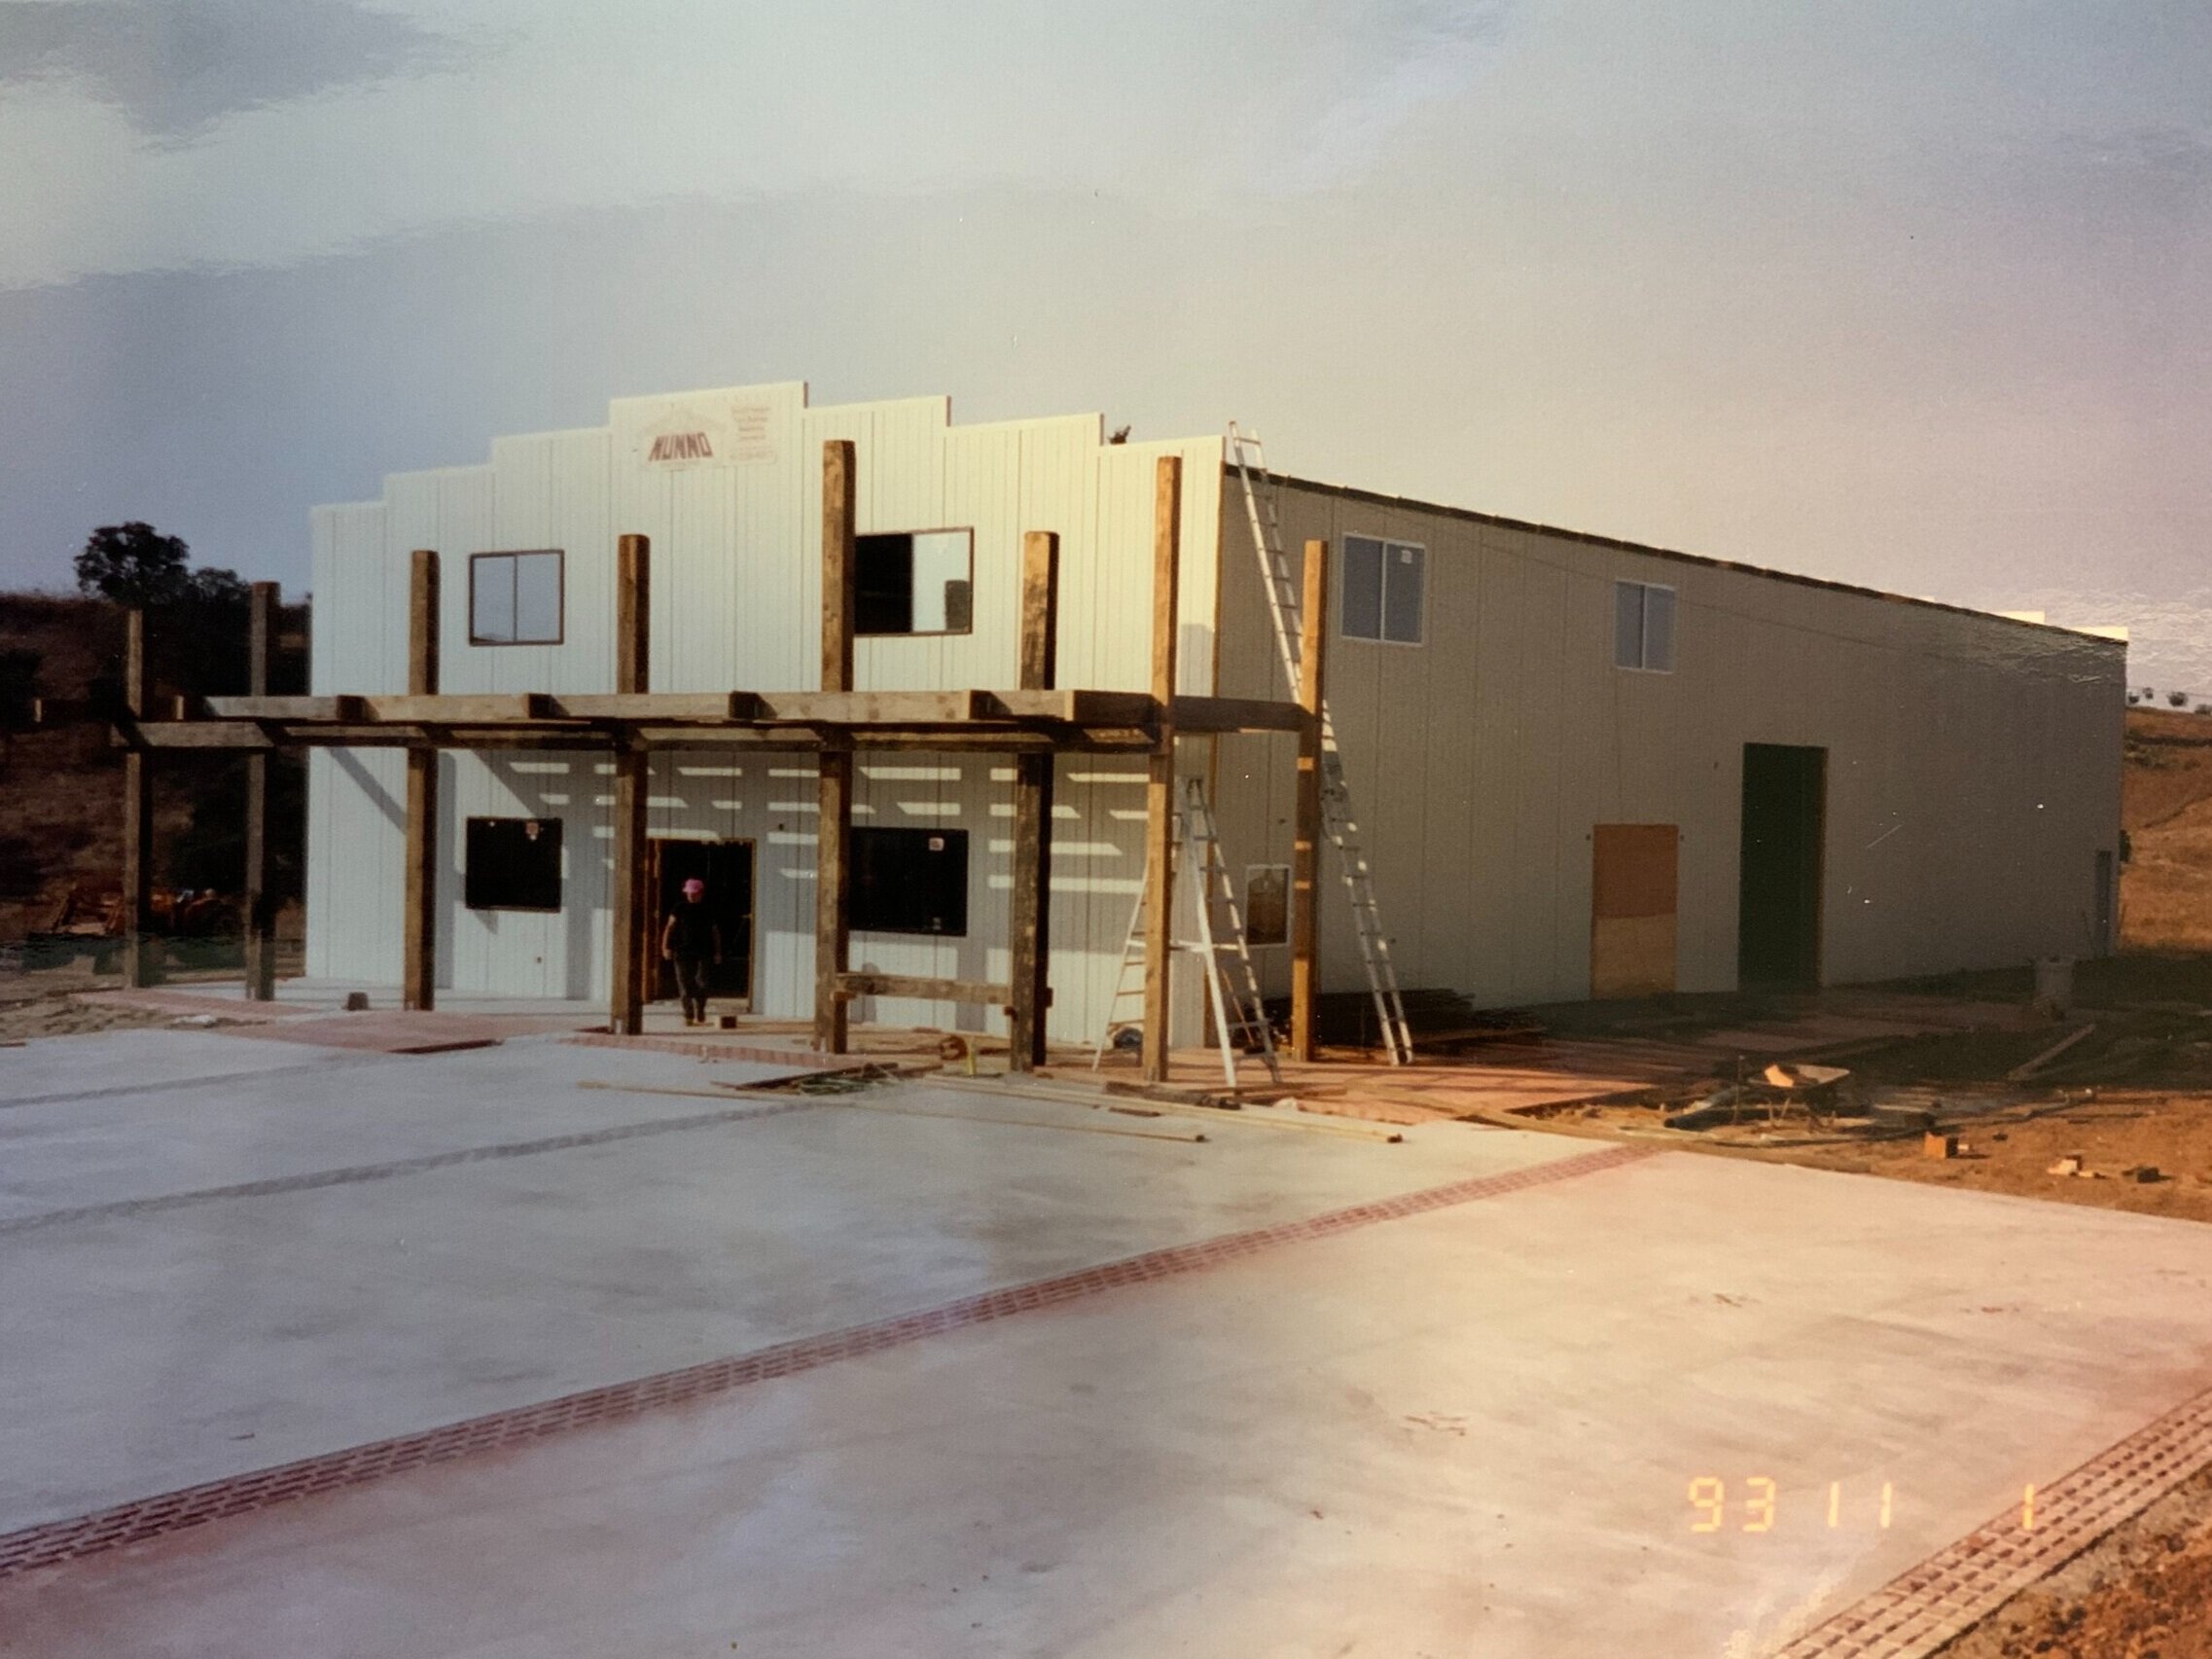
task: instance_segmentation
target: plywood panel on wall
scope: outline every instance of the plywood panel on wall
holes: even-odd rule
[[[1676,984],[1676,937],[1678,831],[1674,824],[1598,824],[1592,828],[1591,885],[1590,993],[1593,997],[1638,996],[1673,992]]]

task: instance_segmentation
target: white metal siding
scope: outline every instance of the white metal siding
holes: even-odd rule
[[[487,465],[391,476],[381,503],[317,510],[315,690],[404,690],[409,552],[442,552],[443,691],[602,691],[613,684],[613,574],[619,534],[652,538],[652,686],[660,691],[818,688],[821,444],[834,437],[856,443],[858,532],[974,526],[974,618],[970,634],[857,641],[855,681],[861,689],[936,689],[1016,683],[1021,533],[1049,529],[1061,535],[1060,685],[1140,690],[1149,685],[1153,468],[1162,453],[1185,457],[1180,687],[1212,691],[1221,455],[1219,439],[1106,447],[1097,415],[952,427],[942,397],[808,410],[800,383],[615,402],[608,428],[497,439]],[[461,990],[597,997],[607,987],[609,776],[603,757],[448,754],[442,769],[440,984]],[[811,1004],[815,785],[808,756],[703,748],[656,755],[650,833],[752,840],[756,845],[756,1008],[772,1015],[803,1015]],[[1142,763],[1071,757],[1062,761],[1055,817],[1052,1034],[1065,1041],[1096,1034],[1141,875]],[[389,750],[316,755],[310,816],[309,971],[388,983],[398,979],[404,762]],[[970,931],[959,941],[856,934],[852,960],[885,972],[1006,979],[1012,772],[1003,757],[898,755],[861,761],[856,822],[938,823],[970,832]],[[470,913],[461,904],[461,823],[470,815],[559,816],[567,868],[561,916]],[[469,645],[468,555],[547,546],[564,550],[564,639],[556,645]],[[726,465],[658,468],[642,458],[653,426],[736,401],[766,412],[767,457]],[[885,999],[861,1008],[862,1017],[952,1028],[1004,1027],[996,1012]],[[1178,1033],[1195,1032],[1195,986],[1178,995]]]

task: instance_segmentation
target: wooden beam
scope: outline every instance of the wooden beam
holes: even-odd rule
[[[696,722],[710,724],[757,719],[763,700],[749,692],[716,692],[712,693],[556,694],[551,699],[553,717],[606,721],[653,721],[672,723]]]
[[[824,748],[818,759],[814,1043],[824,1053],[845,1053],[848,1046],[847,1002],[838,992],[838,981],[849,966],[849,849],[854,763],[849,749]],[[848,439],[824,443],[821,533],[822,580],[821,692],[832,696],[851,692],[854,670],[855,548],[855,449]]]
[[[1142,1074],[1148,1082],[1166,1082],[1169,1070],[1172,973],[1171,951],[1173,901],[1175,746],[1173,709],[1176,688],[1181,487],[1181,457],[1168,454],[1157,461],[1152,608],[1151,694],[1161,710],[1156,744],[1148,763],[1145,882]]]
[[[295,722],[326,721],[347,723],[360,721],[365,715],[364,699],[354,695],[275,697],[258,694],[240,697],[210,697],[203,700],[207,714],[215,719]]]
[[[245,994],[249,1000],[271,1001],[274,997],[275,969],[274,902],[269,890],[268,798],[270,758],[267,751],[248,754],[246,761],[246,809],[244,865],[244,961]],[[278,594],[275,582],[255,582],[250,591],[248,620],[248,688],[255,699],[268,695],[273,626]]]
[[[642,1032],[646,983],[653,966],[653,911],[645,887],[651,756],[632,731],[619,739],[614,777],[610,1028],[618,1034]],[[618,540],[615,694],[642,699],[649,691],[650,631],[650,543],[645,535],[627,534]]]
[[[1050,877],[1054,757],[1050,752],[1017,756],[1010,933],[1011,986],[1010,1070],[1025,1072],[1046,1062],[1046,1010],[1050,1000]],[[1058,536],[1051,532],[1029,532],[1024,536],[1018,670],[1023,691],[1052,691],[1055,674],[1058,597]]]
[[[1263,700],[1180,695],[1173,700],[1172,720],[1178,732],[1186,735],[1248,732],[1302,732],[1309,718],[1298,704]]]
[[[125,718],[114,723],[115,742],[127,749],[194,749],[267,750],[279,746],[277,739],[260,723],[240,721],[139,722]]]
[[[404,938],[402,1002],[406,1009],[429,1010],[435,1006],[435,988],[438,884],[439,754],[435,748],[410,748],[407,758]],[[418,549],[411,554],[409,624],[409,693],[406,699],[368,699],[374,719],[399,718],[375,705],[435,702],[440,678],[440,565],[436,551]]]
[[[149,936],[154,848],[153,781],[149,755],[135,742],[125,755],[125,790],[123,831],[123,977],[127,987],[151,986],[159,976],[159,942]],[[149,706],[146,615],[140,607],[126,610],[124,663],[124,694],[126,712],[133,725],[145,719]]]
[[[545,693],[443,695],[434,693],[398,696],[372,695],[361,699],[362,714],[369,720],[452,725],[464,723],[488,725],[511,722],[534,722],[555,718],[554,699]],[[432,620],[434,647],[436,619]]]
[[[1320,539],[1305,542],[1301,618],[1299,705],[1306,721],[1300,735],[1295,801],[1291,924],[1292,972],[1290,1058],[1306,1064],[1315,1060],[1315,1000],[1317,992],[1319,941],[1319,847],[1323,832],[1321,778],[1321,712],[1323,707],[1328,589],[1328,543]]]
[[[862,972],[844,972],[837,975],[833,992],[842,1000],[867,995],[910,997],[1005,1008],[1010,1005],[1015,989],[1006,985],[926,977]]]

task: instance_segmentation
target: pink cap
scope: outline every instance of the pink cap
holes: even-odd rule
[[[685,880],[682,886],[682,892],[688,896],[704,894],[705,886],[703,881],[696,878]]]

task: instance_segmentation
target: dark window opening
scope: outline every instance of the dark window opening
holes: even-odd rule
[[[470,557],[470,643],[475,644],[539,644],[562,642],[564,627],[563,554],[556,549],[524,552],[477,554]]]
[[[968,836],[966,831],[870,827],[854,827],[850,833],[850,926],[857,931],[960,936],[967,933]]]
[[[1422,643],[1425,577],[1425,549],[1418,545],[1349,535],[1343,538],[1343,570],[1339,630],[1343,637],[1406,644]]]
[[[1676,595],[1672,587],[1617,580],[1615,660],[1617,667],[1655,672],[1673,672]]]
[[[859,536],[855,544],[855,635],[969,633],[972,628],[972,530],[954,529]]]
[[[465,904],[473,910],[556,911],[561,908],[561,821],[556,818],[468,818],[465,833]]]

